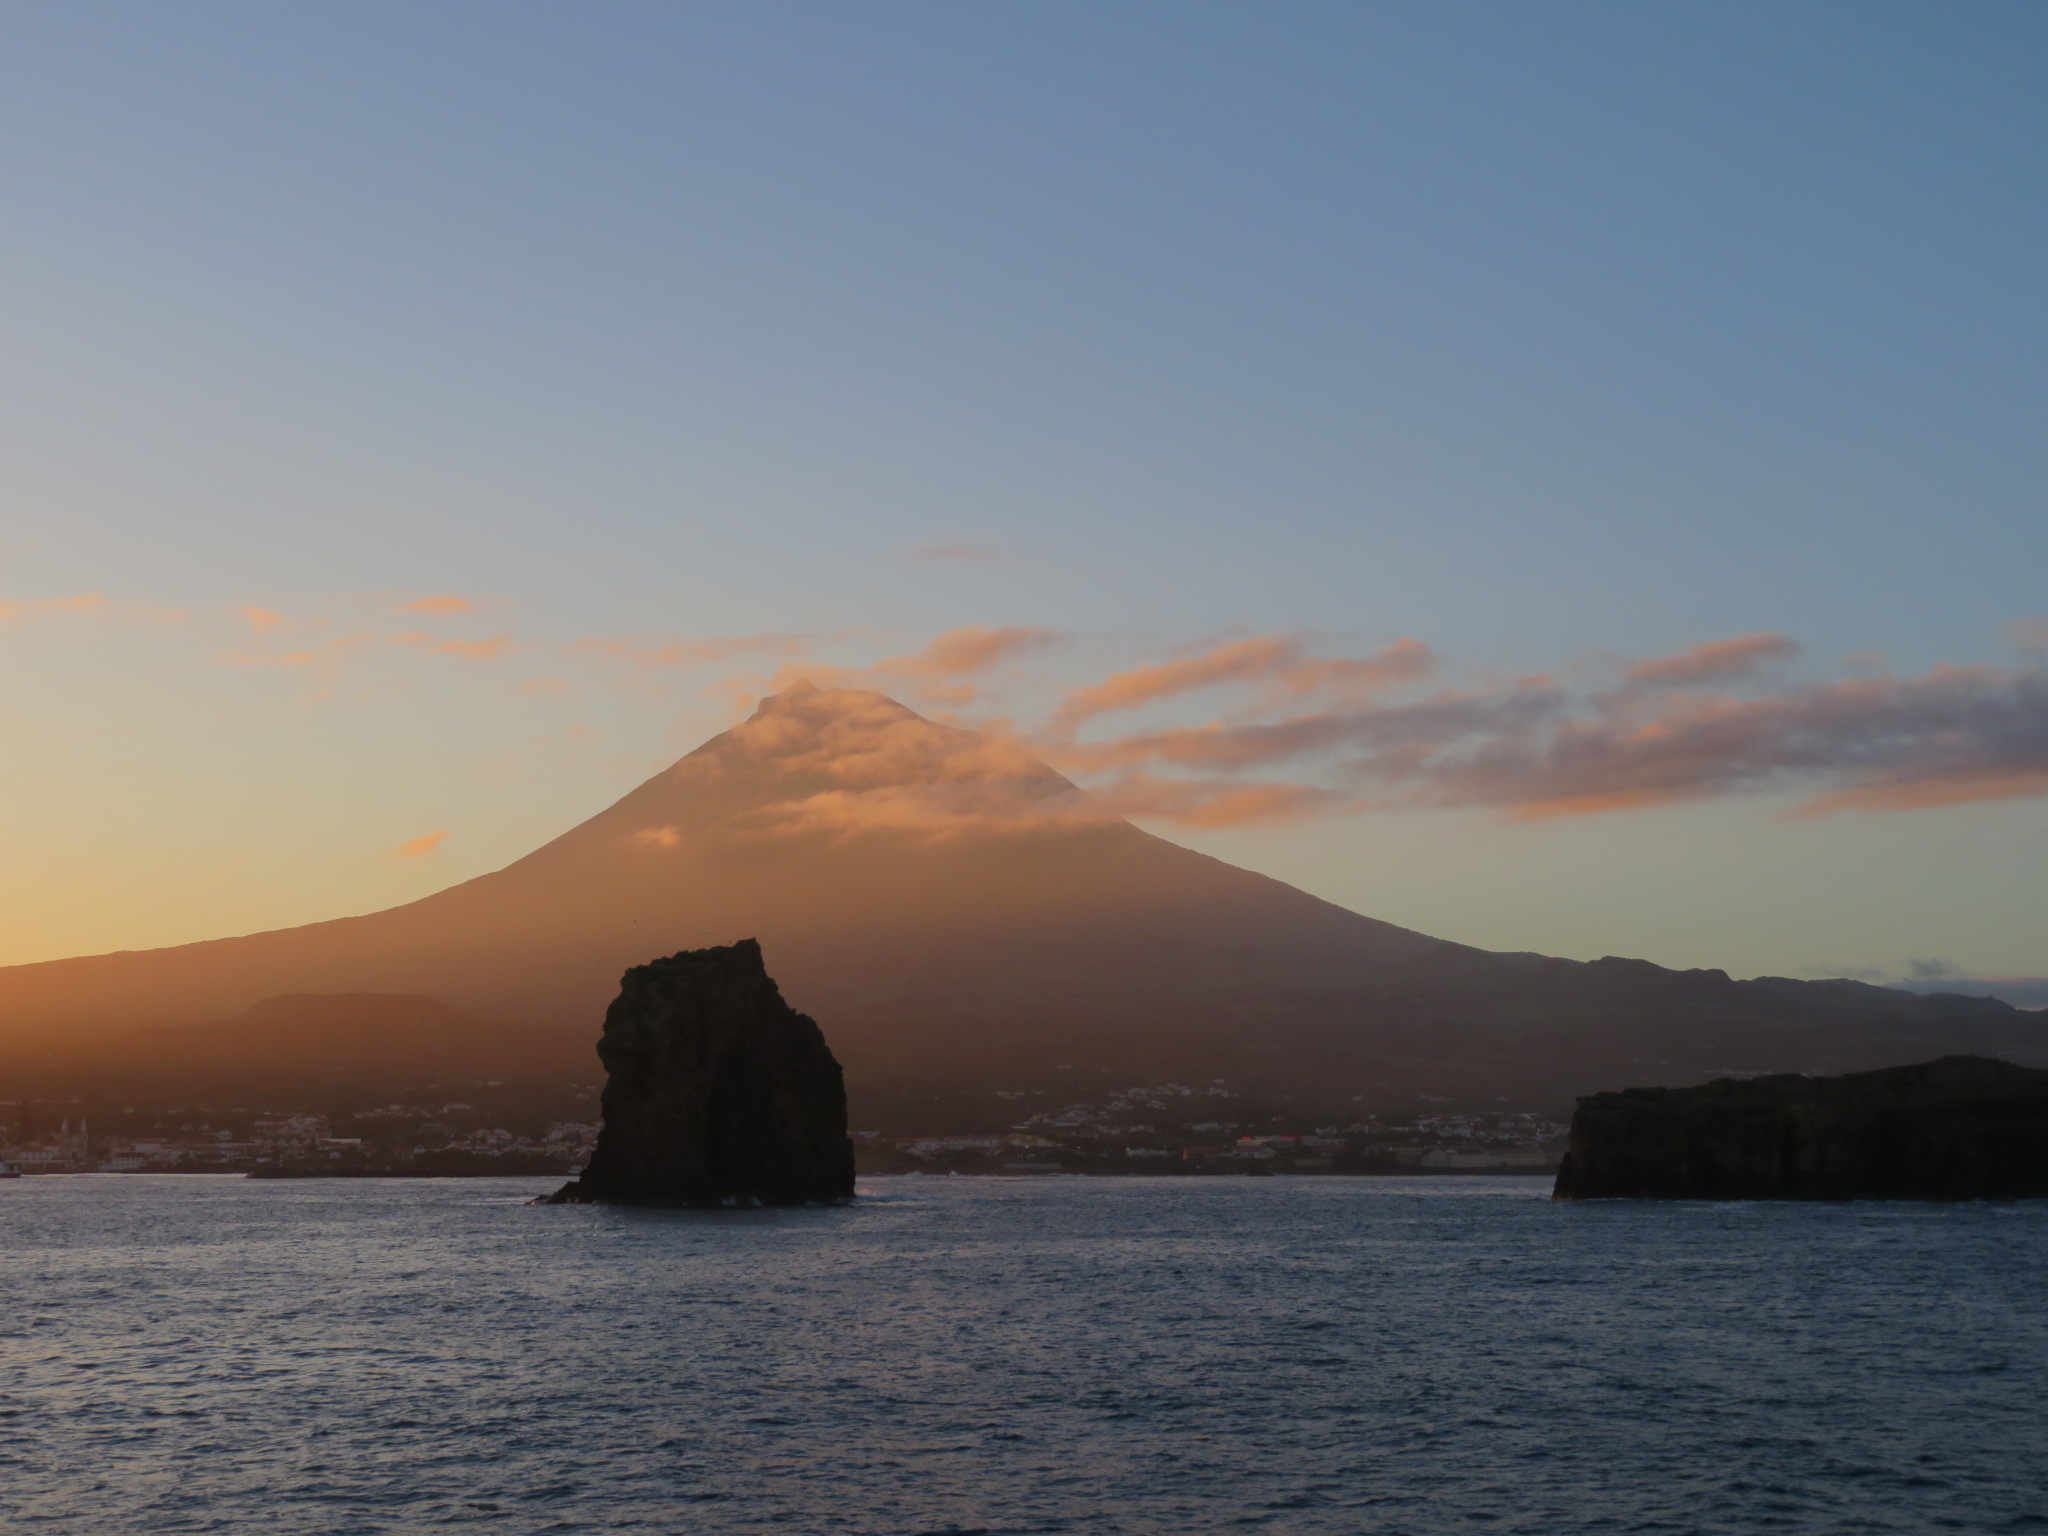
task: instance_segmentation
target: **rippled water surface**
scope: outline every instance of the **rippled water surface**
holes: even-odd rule
[[[0,1527],[12,1532],[613,1532],[1277,1532],[1986,1532],[2048,1529],[2048,1206],[1551,1204],[1529,1179],[875,1179],[856,1208],[775,1213],[657,1213],[519,1204],[548,1180],[247,1182],[225,1177],[49,1176],[0,1185]]]

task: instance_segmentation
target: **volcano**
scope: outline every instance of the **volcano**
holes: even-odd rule
[[[1086,1083],[1229,1079],[1278,1092],[1560,1102],[1579,1091],[1748,1071],[1842,1071],[1960,1052],[2048,1062],[2042,1019],[1988,999],[1916,996],[1852,982],[1733,981],[1720,971],[1672,972],[1639,960],[1580,962],[1480,951],[1375,920],[1152,835],[1104,811],[1083,791],[1015,742],[930,721],[881,694],[795,685],[586,822],[506,868],[388,911],[248,936],[0,969],[0,1051],[15,1059],[111,1050],[145,1030],[157,1054],[210,1021],[259,1018],[267,998],[351,994],[431,1000],[467,1021],[493,1020],[524,1054],[545,1034],[586,1051],[623,971],[661,955],[758,938],[791,1002],[824,1024],[858,1106]]]

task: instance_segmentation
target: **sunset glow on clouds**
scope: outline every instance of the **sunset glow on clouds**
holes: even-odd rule
[[[2048,793],[2048,677],[2038,669],[1940,666],[1917,678],[1886,674],[1772,684],[1762,679],[1768,665],[1792,662],[1800,648],[1784,635],[1747,635],[1610,666],[1608,680],[1570,686],[1549,674],[1455,685],[1439,681],[1443,659],[1413,638],[1350,657],[1295,636],[1249,636],[1061,689],[1038,727],[981,712],[1045,682],[1063,637],[1039,628],[953,630],[913,653],[858,667],[792,663],[756,688],[770,694],[799,680],[941,703],[1052,763],[1092,791],[1086,815],[1109,813],[1212,828],[1406,809],[1489,809],[1523,821],[1609,814],[1748,793],[1800,793],[1795,815],[1914,810]],[[813,824],[967,825],[969,806],[911,807],[897,791],[905,780],[861,762],[864,790],[836,789],[797,818]],[[1208,709],[1210,718],[1117,732],[1086,731],[1105,716],[1163,707]],[[1039,674],[991,676],[1000,666],[1030,659]]]
[[[748,672],[727,678],[721,690],[742,701],[763,692],[777,692],[799,681],[830,688],[859,688],[899,694],[908,702],[947,707],[970,705],[984,696],[988,674],[1055,646],[1064,638],[1058,631],[1035,626],[969,626],[941,633],[913,652],[861,665],[839,665],[809,656],[815,643],[800,637],[785,637],[783,654],[804,659],[788,661],[765,678]]]
[[[1309,772],[1302,808],[1492,807],[1521,818],[1595,814],[1757,790],[1809,789],[1805,815],[1849,809],[1902,811],[2048,791],[2048,675],[2032,670],[1944,666],[1918,678],[1885,676],[1730,692],[1705,690],[1708,681],[1738,681],[1760,661],[1791,655],[1791,643],[1773,635],[1705,645],[1630,666],[1621,687],[1577,693],[1543,677],[1467,689],[1443,688],[1396,699],[1054,745],[1054,760],[1076,771],[1117,774],[1162,767],[1189,783],[1254,771]]]
[[[1254,684],[1288,698],[1321,693],[1337,695],[1368,693],[1430,674],[1437,660],[1427,646],[1405,637],[1367,659],[1311,656],[1300,637],[1261,636],[1216,647],[1201,654],[1119,673],[1100,683],[1070,691],[1055,717],[1054,726],[1070,730],[1101,714],[1136,709],[1148,704],[1231,684]]]
[[[510,633],[501,633],[481,641],[445,640],[431,647],[432,653],[470,660],[494,660],[506,654],[516,646]]]
[[[1712,682],[1729,681],[1753,676],[1767,662],[1789,659],[1798,654],[1800,647],[1788,637],[1776,634],[1751,634],[1694,646],[1675,654],[1641,661],[1630,667],[1626,674],[1628,681],[1655,686],[1686,687]]]
[[[423,597],[400,604],[397,611],[438,616],[450,616],[464,614],[474,611],[476,604],[468,599],[453,595],[440,595]]]
[[[64,597],[25,599],[0,599],[0,626],[49,619],[85,619],[108,620],[118,623],[161,626],[182,624],[189,616],[186,609],[138,602],[112,602],[102,592],[95,590]]]
[[[395,857],[404,860],[419,859],[437,851],[450,834],[445,829],[429,833],[402,843],[394,851]]]
[[[2048,676],[2037,670],[1942,666],[1921,677],[1875,676],[1764,687],[1753,676],[1763,663],[1791,658],[1798,648],[1783,636],[1744,636],[1626,665],[1612,686],[1576,690],[1543,675],[1468,687],[1431,686],[1440,661],[1426,646],[1408,639],[1359,658],[1313,654],[1298,638],[1253,637],[1066,690],[1042,730],[1018,729],[1017,739],[1097,792],[1097,802],[1124,814],[1213,827],[1402,808],[1490,808],[1524,820],[1610,813],[1742,793],[1791,790],[1806,794],[1798,814],[1916,809],[2048,793]],[[1080,738],[1075,728],[1107,714],[1249,685],[1260,701],[1203,722]],[[983,651],[942,638],[923,655],[957,655],[944,698],[963,707],[984,699],[975,674],[991,659],[1051,644],[1035,631],[1005,647],[991,630]],[[861,671],[825,669],[827,684],[868,684],[921,674],[902,658]]]
[[[674,676],[643,702],[729,696],[745,709],[796,684],[873,691],[977,731],[991,762],[954,762],[946,775],[965,783],[1014,777],[1021,754],[1050,763],[1091,793],[1085,811],[1215,829],[1408,809],[1484,809],[1521,821],[1593,816],[1749,794],[1795,795],[1792,815],[1909,811],[2048,795],[2048,674],[2036,658],[2019,665],[1938,665],[1919,675],[1897,675],[1862,657],[1846,676],[1800,676],[1801,646],[1783,633],[1748,633],[1646,658],[1575,663],[1552,674],[1476,679],[1417,637],[1360,650],[1299,634],[1239,635],[1087,675],[1082,657],[1102,644],[1037,625],[968,625],[861,662],[857,637],[785,635],[554,640],[505,630],[478,638],[420,628],[382,636],[362,629],[312,639],[338,619],[293,621],[296,646],[217,652],[228,665],[309,674],[326,684],[313,698],[331,702],[345,673],[402,654],[425,662],[583,664],[595,682]],[[977,815],[972,793],[936,806],[904,800],[892,748],[853,732],[845,763],[810,765],[830,781],[790,822],[966,827]],[[478,684],[515,698],[568,701],[580,685],[552,670],[525,674],[479,668]],[[0,604],[0,617],[110,612],[95,594]],[[259,647],[286,623],[280,610],[246,606],[231,617]],[[461,619],[474,605],[439,597],[405,605]],[[2016,623],[2008,637],[2028,657],[2035,630]],[[728,670],[757,657],[770,671]]]
[[[82,615],[99,614],[107,610],[108,604],[103,595],[96,591],[65,598],[19,601],[0,600],[0,622],[62,614]]]

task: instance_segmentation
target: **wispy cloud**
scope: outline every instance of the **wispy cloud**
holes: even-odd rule
[[[437,616],[452,616],[470,613],[476,610],[477,604],[472,600],[452,594],[426,596],[397,604],[394,611]]]
[[[417,837],[400,844],[394,851],[394,857],[403,860],[415,860],[434,853],[450,834],[444,829]]]
[[[1938,667],[1921,678],[1884,676],[1778,688],[1752,696],[1624,689],[1578,697],[1547,679],[1527,679],[1502,687],[1298,714],[1275,720],[1160,730],[1081,744],[1052,739],[1057,762],[1080,772],[1130,772],[1150,765],[1200,776],[1281,767],[1312,767],[1320,783],[1354,792],[1348,805],[1495,806],[1520,819],[1593,814],[1765,789],[1809,788],[1800,814],[1907,810],[2048,793],[2048,673],[1980,667]],[[1704,666],[1734,666],[1703,646]],[[1673,667],[1689,689],[1698,674]],[[1750,645],[1751,655],[1785,654]]]
[[[1063,637],[1058,631],[1034,626],[970,626],[941,633],[916,653],[887,659],[866,670],[861,682],[886,687],[901,682],[909,682],[923,700],[957,706],[971,703],[979,696],[981,676],[1058,643]]]
[[[4,622],[60,615],[97,615],[107,613],[110,605],[102,593],[94,591],[65,598],[18,601],[0,600],[0,622]]]
[[[1788,659],[1799,654],[1800,647],[1788,637],[1777,633],[1756,633],[1700,644],[1667,656],[1640,661],[1628,669],[1626,679],[1633,683],[1679,688],[1753,677],[1766,663]]]
[[[347,653],[376,640],[376,636],[364,632],[338,637],[316,646],[269,654],[227,653],[222,658],[232,665],[256,667],[306,668],[329,673],[336,668]]]
[[[1646,660],[1616,663],[1605,680],[1540,674],[1444,685],[1442,659],[1425,643],[1408,637],[1370,652],[1348,655],[1299,635],[1256,635],[1124,669],[1062,693],[1039,727],[997,722],[997,729],[1087,785],[1095,808],[1207,827],[1405,808],[1491,808],[1519,821],[1605,814],[1744,793],[1802,791],[1798,815],[1911,810],[2048,793],[2048,671],[1945,666],[1915,678],[1877,669],[1828,681],[1778,681],[1772,670],[1801,656],[1797,642],[1781,634],[1744,634]],[[810,661],[784,666],[770,682],[872,690],[925,704],[985,705],[991,677],[1043,681],[1040,654],[1064,637],[1043,628],[976,626],[943,633],[918,650],[854,668]],[[1106,734],[1094,728],[1110,716],[1158,707],[1181,715],[1203,705],[1210,718]],[[908,822],[929,812],[874,799],[868,785],[858,815]],[[825,799],[804,814],[820,821],[853,817],[851,806]],[[938,819],[957,823],[965,812],[952,805]]]
[[[417,630],[403,632],[386,637],[388,644],[414,648],[427,655],[447,656],[463,660],[492,660],[522,648],[508,631],[479,641],[444,639],[430,632]]]
[[[1258,636],[1212,648],[1200,654],[1118,673],[1098,684],[1069,691],[1052,722],[1056,730],[1070,731],[1103,714],[1129,710],[1226,685],[1258,684],[1269,693],[1292,699],[1319,692],[1351,696],[1371,695],[1393,684],[1414,681],[1434,671],[1438,660],[1428,646],[1406,637],[1363,659],[1311,655],[1305,638],[1298,636]]]
[[[1118,816],[1160,819],[1209,829],[1296,822],[1365,809],[1365,802],[1355,794],[1312,784],[1224,778],[1200,780],[1176,779],[1129,771],[1092,787],[1091,799]]]
[[[465,660],[493,660],[516,649],[517,645],[510,633],[502,633],[480,641],[446,640],[432,646],[429,654],[443,655]]]
[[[670,677],[716,679],[736,695],[782,690],[796,680],[893,696],[946,720],[979,725],[1003,767],[964,766],[966,779],[995,781],[1021,772],[1009,755],[1028,750],[1093,791],[1087,816],[1109,812],[1217,827],[1414,807],[1484,807],[1520,821],[1603,814],[1745,794],[1783,795],[1800,816],[1897,813],[2048,795],[2048,620],[2029,619],[2008,628],[2012,665],[1940,665],[1913,676],[1867,653],[1824,675],[1787,634],[1743,633],[1650,658],[1577,663],[1555,676],[1487,677],[1461,672],[1419,638],[1368,649],[1296,632],[1227,637],[1076,678],[1066,635],[1044,626],[981,624],[950,629],[918,645],[874,646],[862,661],[857,636],[780,633],[702,637],[666,635],[556,642],[504,633],[452,639],[434,622],[393,633],[385,623],[337,634],[326,620],[252,606],[211,621],[240,640],[222,659],[236,666],[295,671],[326,682],[342,667],[419,668],[428,660],[484,664],[540,648],[609,665],[609,684],[671,707]],[[969,825],[977,797],[893,804],[890,775],[905,746],[893,736],[888,747],[838,740],[845,761],[822,773],[808,817]],[[167,615],[88,594],[0,603],[0,622],[104,615],[141,621]],[[526,679],[465,665],[439,670],[544,697],[565,691],[559,676]],[[474,609],[468,598],[416,598],[403,606],[437,615]]]
[[[1055,645],[1066,638],[1060,631],[1034,626],[969,626],[941,633],[916,652],[890,657],[862,666],[843,666],[811,661],[785,665],[767,679],[736,677],[727,680],[726,689],[745,702],[761,691],[779,691],[800,680],[822,687],[864,689],[898,693],[924,704],[960,708],[981,698],[988,673]]]

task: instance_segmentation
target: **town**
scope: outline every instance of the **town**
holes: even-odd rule
[[[1236,1091],[1216,1079],[1202,1086],[1168,1083],[1135,1086],[1094,1098],[1059,1103],[1046,1091],[1000,1093],[1012,1117],[1006,1129],[973,1133],[855,1130],[856,1163],[863,1174],[1247,1174],[1540,1173],[1556,1169],[1567,1128],[1535,1111],[1378,1111],[1322,1105],[1313,1113]],[[353,1108],[173,1106],[161,1109],[47,1100],[0,1101],[0,1159],[23,1174],[184,1172],[294,1176],[466,1176],[575,1173],[589,1156],[599,1131],[593,1088],[572,1090],[587,1118],[560,1118],[566,1103],[541,1104],[500,1093],[495,1083],[468,1085],[465,1099],[424,1098]]]

